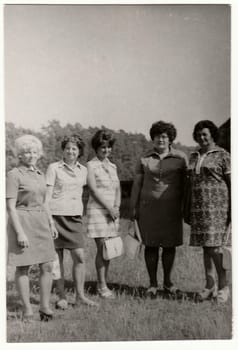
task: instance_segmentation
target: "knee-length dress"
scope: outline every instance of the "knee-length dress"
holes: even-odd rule
[[[190,178],[191,194],[191,207],[190,218],[191,228],[190,245],[195,246],[205,246],[209,247],[220,246],[222,245],[228,222],[229,208],[229,192],[227,184],[225,180],[225,175],[230,173],[230,154],[225,150],[217,146],[202,156],[197,152],[192,153],[189,162],[188,174]]]
[[[19,219],[24,232],[29,240],[29,247],[23,249],[18,246],[16,233],[10,218],[9,216],[7,231],[8,235],[9,263],[18,266],[24,266],[52,261],[54,259],[55,253],[52,235],[50,229],[48,216],[43,206],[46,190],[45,176],[39,170],[22,166],[17,167],[8,172],[6,184],[6,198],[16,198],[16,208]]]
[[[117,236],[119,227],[119,219],[114,221],[110,218],[107,210],[89,193],[89,199],[87,205],[87,231],[88,237],[94,238],[105,237],[110,237]],[[116,194],[117,187],[120,186],[119,180],[118,178],[116,165],[107,160],[107,167],[96,157],[87,163],[88,172],[93,172],[95,177],[96,185],[98,190],[112,208],[115,204]]]
[[[187,164],[187,160],[186,156],[183,152],[171,148],[169,154],[165,157],[161,159],[158,153],[154,150],[148,152],[145,156],[141,158],[136,168],[136,173],[144,176],[141,190],[138,211],[138,221],[143,243],[147,246],[156,247],[173,247],[181,245],[183,242],[182,212],[183,187]]]

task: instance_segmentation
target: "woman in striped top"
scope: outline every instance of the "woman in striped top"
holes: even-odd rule
[[[111,153],[113,145],[115,141],[111,133],[105,130],[98,130],[92,139],[92,146],[96,153],[96,157],[87,163],[88,173],[88,185],[90,192],[87,208],[88,230],[88,236],[95,239],[97,250],[95,262],[96,266],[98,280],[97,291],[100,296],[106,298],[114,298],[114,294],[107,286],[106,279],[109,265],[109,261],[103,258],[103,242],[106,237],[110,237],[117,236],[119,221],[119,210],[121,198],[120,187],[120,183],[118,178],[116,165],[110,162],[108,158]]]

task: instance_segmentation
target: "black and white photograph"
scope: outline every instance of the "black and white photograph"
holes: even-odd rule
[[[4,224],[6,280],[3,284],[6,296],[6,343],[11,344],[38,343],[82,343],[134,342],[214,340],[234,341],[234,263],[232,256],[235,231],[233,227],[233,194],[231,126],[234,119],[231,102],[232,78],[232,3],[174,4],[163,3],[99,4],[71,3],[27,4],[5,3],[3,7],[4,106],[5,164]]]

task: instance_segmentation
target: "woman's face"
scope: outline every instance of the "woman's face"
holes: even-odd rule
[[[69,142],[68,142],[65,147],[63,151],[63,158],[66,163],[76,163],[77,160],[80,154],[79,148],[78,147],[75,143]]]
[[[96,153],[99,159],[103,160],[104,159],[109,157],[111,153],[112,149],[112,147],[107,143],[106,143],[102,145],[97,149]]]
[[[34,168],[39,158],[39,151],[37,148],[33,147],[29,147],[29,148],[23,151],[19,154],[19,159],[22,165],[27,166],[25,167],[30,167],[33,166]]]
[[[209,147],[214,141],[212,137],[209,129],[208,128],[204,128],[198,131],[197,130],[196,137],[197,142],[200,146],[201,147]]]
[[[165,132],[154,136],[153,143],[154,148],[161,152],[166,151],[169,149],[170,143],[168,135]]]

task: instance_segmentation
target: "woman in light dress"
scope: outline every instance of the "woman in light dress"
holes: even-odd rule
[[[119,211],[121,199],[120,184],[117,173],[116,165],[111,162],[108,158],[111,153],[113,145],[115,141],[111,133],[105,130],[98,130],[92,139],[91,143],[96,155],[92,160],[87,163],[88,174],[89,200],[87,206],[87,224],[88,236],[95,239],[97,250],[95,262],[96,266],[98,283],[97,286],[97,291],[100,296],[104,298],[114,298],[115,296],[113,292],[107,287],[107,277],[109,265],[109,261],[103,258],[103,244],[105,238],[110,237],[117,236],[119,221]]]
[[[53,313],[50,307],[50,294],[52,283],[52,264],[55,254],[53,239],[57,237],[57,231],[45,201],[46,187],[45,176],[36,166],[37,161],[42,154],[42,146],[41,141],[34,136],[30,135],[25,135],[18,138],[15,142],[16,153],[18,157],[19,162],[17,166],[8,172],[7,177],[6,190],[7,208],[9,217],[8,224],[8,240],[9,262],[16,266],[15,280],[17,289],[23,304],[23,312],[22,319],[28,322],[33,320],[33,310],[30,302],[29,269],[32,264],[39,264],[40,270],[40,277],[39,281],[40,289],[40,309],[39,311],[41,320],[46,321],[52,319]]]

